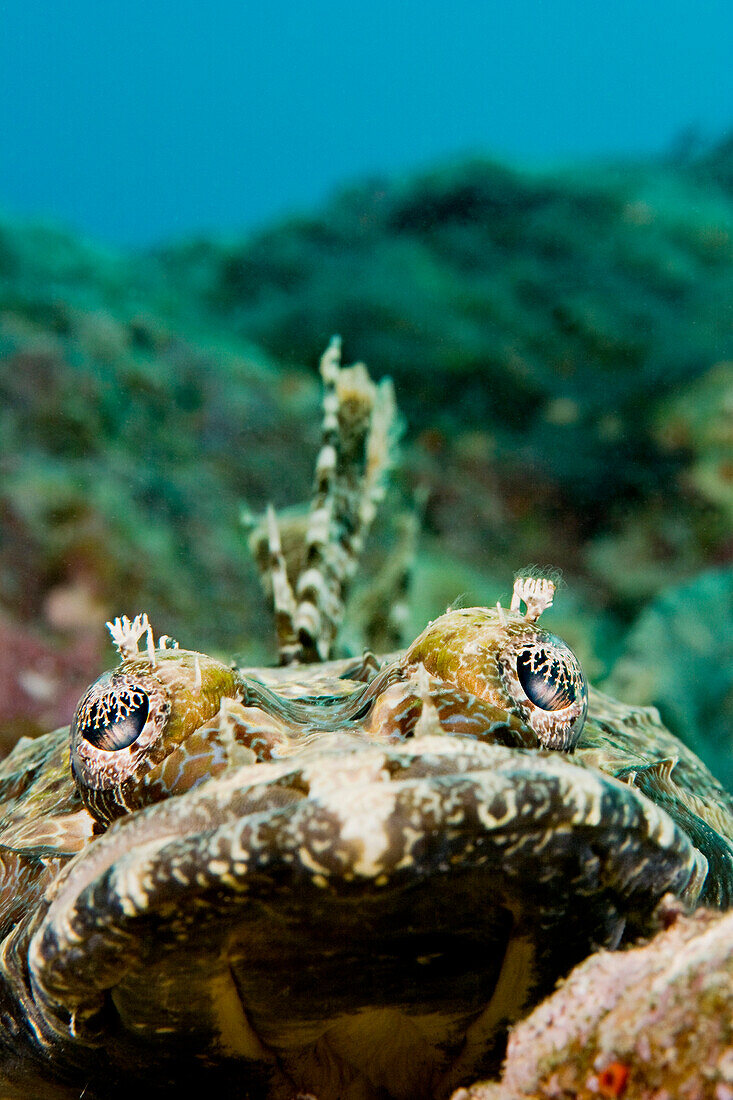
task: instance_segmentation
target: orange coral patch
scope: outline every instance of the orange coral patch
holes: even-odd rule
[[[621,1096],[625,1090],[629,1075],[629,1067],[619,1062],[610,1062],[598,1075],[598,1092],[605,1097],[616,1098]]]

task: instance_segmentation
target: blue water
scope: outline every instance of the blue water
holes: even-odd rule
[[[0,209],[58,220],[112,243],[138,244],[199,231],[236,232],[294,208],[307,208],[344,181],[373,173],[398,173],[464,152],[477,151],[524,163],[659,152],[690,126],[716,138],[733,124],[733,4],[728,0],[621,0],[591,5],[585,0],[370,0],[369,4],[335,0],[213,0],[124,0],[4,0],[0,5]]]

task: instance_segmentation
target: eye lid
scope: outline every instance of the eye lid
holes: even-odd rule
[[[541,709],[550,712],[557,712],[573,707],[582,688],[582,678],[578,663],[567,658],[572,655],[570,651],[562,652],[555,648],[534,645],[526,647],[517,654],[516,665],[519,682],[529,700]]]
[[[133,691],[123,690],[116,695],[111,692],[106,693],[88,708],[91,721],[78,725],[83,738],[96,748],[105,751],[118,751],[131,746],[141,736],[150,712],[150,701],[147,693],[138,688]]]
[[[153,675],[122,668],[103,674],[87,691],[78,704],[71,726],[71,752],[72,770],[82,794],[87,789],[100,791],[119,786],[148,763],[148,759],[154,756],[167,727],[171,709],[171,697],[165,686]]]
[[[587,683],[576,655],[560,638],[541,628],[531,628],[513,634],[498,656],[499,671],[504,688],[515,704],[522,718],[535,732],[542,747],[570,751],[575,747],[582,731],[587,711],[588,699]],[[553,667],[558,669],[557,681],[552,681]],[[545,672],[548,678],[546,687],[543,682]]]
[[[149,701],[149,693],[138,679],[134,681],[131,677],[119,678],[112,674],[106,674],[89,689],[77,707],[77,720],[84,725],[97,728],[126,717],[140,706],[144,699]]]
[[[77,707],[71,727],[71,771],[84,805],[102,827],[128,812],[139,809],[150,800],[145,789],[145,777],[189,737],[190,733],[213,715],[220,706],[222,697],[238,695],[240,680],[231,667],[201,653],[176,650],[157,651],[154,665],[142,655],[125,659],[116,669],[104,673],[84,694]],[[146,714],[142,705],[144,698],[148,705]]]

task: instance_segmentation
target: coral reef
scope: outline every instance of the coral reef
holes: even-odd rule
[[[257,649],[257,620],[265,610],[253,569],[249,576],[245,540],[237,518],[244,500],[283,499],[283,482],[305,497],[309,477],[299,449],[318,440],[305,421],[317,406],[318,388],[304,373],[279,372],[264,354],[241,343],[233,350],[212,337],[197,341],[172,330],[153,312],[155,296],[141,287],[133,264],[113,266],[114,280],[105,255],[69,238],[8,227],[0,237],[0,409],[0,602],[16,618],[54,632],[44,608],[47,594],[60,585],[82,587],[107,615],[144,604],[161,612],[171,635],[194,626],[200,641],[232,649],[248,637]]]
[[[617,953],[600,952],[579,965],[559,988],[511,1033],[502,1080],[456,1091],[452,1100],[589,1100],[626,1096],[638,1100],[729,1100],[733,1093],[733,915],[700,911],[690,919],[671,910],[666,914],[671,926],[645,945]]]
[[[257,663],[274,657],[262,624],[267,610],[237,517],[306,497],[310,456],[316,456],[317,359],[333,332],[344,332],[346,356],[365,356],[376,375],[392,374],[408,422],[393,521],[377,524],[364,551],[364,566],[376,575],[382,550],[394,553],[378,584],[392,591],[395,567],[405,581],[412,568],[416,510],[423,520],[410,601],[402,601],[398,622],[387,622],[357,583],[340,636],[340,652],[391,648],[455,600],[491,604],[508,595],[502,579],[528,561],[562,564],[574,594],[549,619],[570,640],[593,679],[612,674],[629,629],[670,584],[681,586],[731,560],[730,386],[733,343],[725,303],[733,286],[733,207],[729,143],[701,156],[535,174],[480,161],[454,165],[413,179],[355,187],[309,217],[292,218],[242,242],[199,241],[143,255],[120,256],[51,228],[0,224],[0,614],[60,652],[69,640],[47,612],[51,592],[73,590],[103,618],[147,607],[163,630]],[[704,737],[721,728],[727,704],[700,701],[693,730],[669,707],[667,719],[705,754]],[[68,719],[67,705],[43,713],[29,705],[28,731]],[[16,718],[0,708],[0,727],[17,729]],[[101,641],[95,666],[106,663]]]
[[[185,302],[193,292],[206,318],[260,342],[283,363],[313,362],[331,331],[344,332],[350,348],[394,377],[402,406],[414,431],[438,426],[448,435],[467,428],[490,433],[500,465],[531,466],[541,495],[547,482],[561,488],[567,513],[596,513],[613,501],[659,490],[684,457],[657,444],[653,427],[656,404],[731,352],[730,322],[721,306],[733,287],[733,210],[727,192],[672,165],[640,164],[531,175],[478,159],[404,181],[377,181],[345,192],[317,215],[291,220],[231,246],[205,242],[164,252],[159,263]]]

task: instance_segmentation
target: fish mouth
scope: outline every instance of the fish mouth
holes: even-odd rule
[[[429,735],[395,746],[371,744],[340,733],[287,759],[243,766],[176,798],[148,807],[116,822],[68,864],[30,935],[26,964],[40,1042],[59,1051],[70,1067],[88,1066],[92,1048],[123,1077],[133,1040],[159,1052],[184,1046],[191,1058],[278,1066],[342,1020],[377,1011],[395,1012],[419,1029],[439,1012],[446,1022],[435,1042],[436,1075],[460,1052],[466,1033],[493,1004],[511,945],[528,947],[522,978],[492,1013],[502,1027],[551,988],[557,978],[594,948],[616,945],[625,928],[649,929],[659,899],[668,892],[694,903],[705,875],[704,859],[669,816],[635,789],[560,755]],[[482,1070],[494,1050],[489,1030],[469,1069]],[[110,1031],[130,1042],[105,1044]]]

